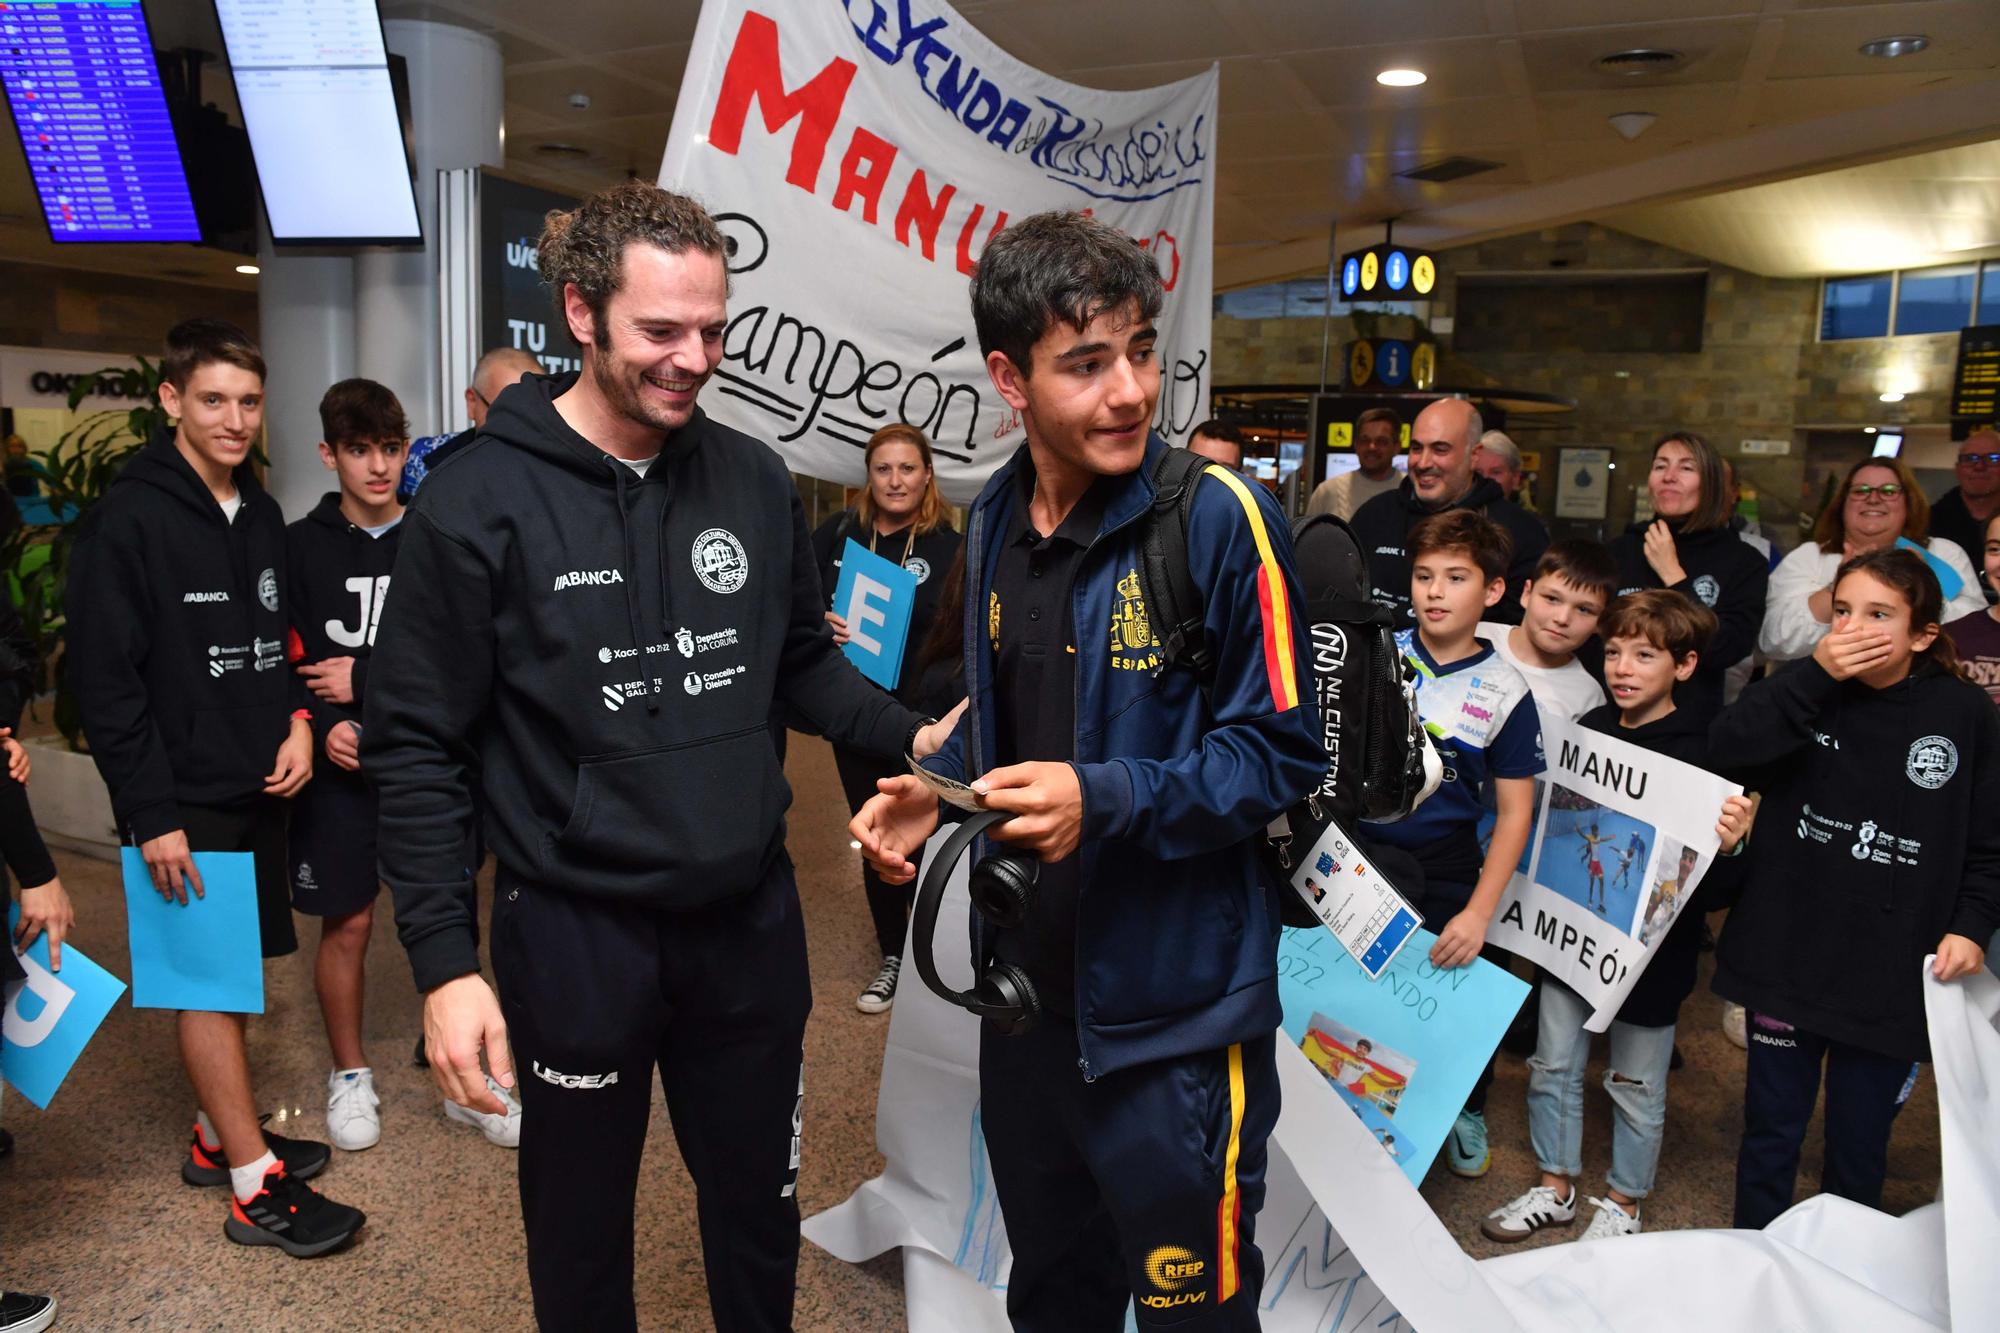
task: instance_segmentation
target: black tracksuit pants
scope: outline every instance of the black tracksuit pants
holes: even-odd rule
[[[634,1213],[640,1163],[651,1110],[651,1074],[658,1067],[676,1140],[697,1190],[699,1225],[712,1313],[718,1333],[790,1330],[799,1244],[797,1202],[803,1037],[811,1000],[802,916],[790,861],[781,854],[754,891],[703,908],[677,912],[631,907],[542,888],[502,870],[497,884],[491,950],[525,1113],[518,1168],[536,1320],[543,1330],[634,1330]]]
[[[1074,1028],[1061,1018],[1048,1018],[1022,1037],[982,1031],[980,1117],[1013,1257],[1006,1304],[1015,1333],[1118,1333],[1131,1300],[1141,1329],[1172,1328],[1178,1333],[1254,1333],[1264,1271],[1254,1241],[1254,1221],[1264,1199],[1267,1142],[1279,1109],[1274,1034],[1230,1048],[1136,1066],[1085,1083],[1078,1072],[1079,1052]]]
[[[1914,1082],[1914,1064],[1824,1037],[1753,1012],[1747,1016],[1748,1044],[1743,1133],[1737,1165],[1733,1227],[1761,1230],[1792,1206],[1803,1143],[1825,1075],[1823,1192],[1879,1209],[1887,1170],[1887,1150],[1894,1121]]]
[[[865,895],[882,956],[900,956],[907,933],[907,920],[919,881],[915,878],[905,885],[889,885],[864,859],[862,866]],[[876,779],[897,776],[907,772],[907,766],[834,746],[834,752],[838,773],[851,814],[857,813],[864,802],[877,794]],[[921,852],[912,859],[921,872]]]

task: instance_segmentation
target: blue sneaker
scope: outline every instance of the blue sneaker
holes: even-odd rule
[[[1486,1123],[1482,1113],[1461,1110],[1446,1141],[1445,1152],[1448,1169],[1454,1174],[1463,1178],[1479,1178],[1488,1172],[1491,1162]]]

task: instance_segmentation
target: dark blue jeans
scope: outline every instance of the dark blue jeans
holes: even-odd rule
[[[1803,1140],[1819,1093],[1822,1064],[1825,1069],[1825,1155],[1822,1176],[1822,1191],[1878,1208],[1886,1172],[1886,1152],[1893,1121],[1911,1082],[1912,1062],[1871,1052],[1804,1031],[1755,1012],[1748,1015],[1748,1056],[1744,1108],[1745,1128],[1738,1156],[1733,1226],[1760,1230],[1792,1205]]]

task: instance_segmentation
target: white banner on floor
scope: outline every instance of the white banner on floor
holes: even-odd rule
[[[1553,715],[1541,721],[1548,768],[1536,781],[1533,833],[1487,931],[1488,941],[1540,965],[1594,1007],[1586,1028],[1604,1032],[1712,865],[1719,848],[1715,829],[1725,797],[1743,789],[1695,767]]]
[[[1260,1312],[1264,1333],[1348,1333],[1415,1328],[1427,1333],[1681,1333],[1697,1328],[1706,1333],[1917,1333],[1990,1328],[2000,1299],[2000,1148],[1989,1129],[2000,1116],[2000,979],[1984,972],[1948,986],[1925,980],[1943,1131],[1946,1201],[1897,1218],[1825,1195],[1798,1205],[1761,1233],[1720,1230],[1649,1233],[1588,1244],[1560,1243],[1475,1263],[1421,1196],[1300,1052],[1279,1043],[1283,1104],[1270,1152],[1267,1199],[1255,1227],[1266,1270]],[[888,1167],[843,1203],[804,1222],[804,1236],[839,1258],[857,1263],[902,1245],[910,1333],[1005,1333],[1004,1294],[1011,1258],[980,1135],[977,1078],[978,1020],[930,994],[911,976],[893,1011],[878,1111],[877,1139]],[[939,917],[939,953],[948,984],[968,984],[962,946],[967,907],[962,865]]]
[[[1176,440],[1208,413],[1217,71],[1158,88],[1111,93],[1062,82],[1007,55],[940,0],[850,0],[774,6],[743,0],[704,0],[660,171],[660,184],[701,197],[734,243],[732,313],[707,412],[776,446],[796,471],[852,485],[862,481],[862,446],[874,429],[901,420],[923,428],[935,444],[938,480],[949,497],[964,503],[1023,440],[1020,422],[991,388],[970,318],[966,284],[981,250],[1007,221],[1048,209],[1090,210],[1153,252],[1168,288],[1158,342],[1163,381],[1155,425]]]

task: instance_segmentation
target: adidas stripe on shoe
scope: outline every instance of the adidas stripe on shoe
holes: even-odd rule
[[[249,1201],[232,1198],[230,1213],[224,1228],[227,1239],[249,1246],[276,1246],[294,1257],[312,1257],[324,1254],[348,1242],[366,1222],[365,1213],[335,1202],[289,1176],[281,1162],[268,1169],[262,1188]]]

